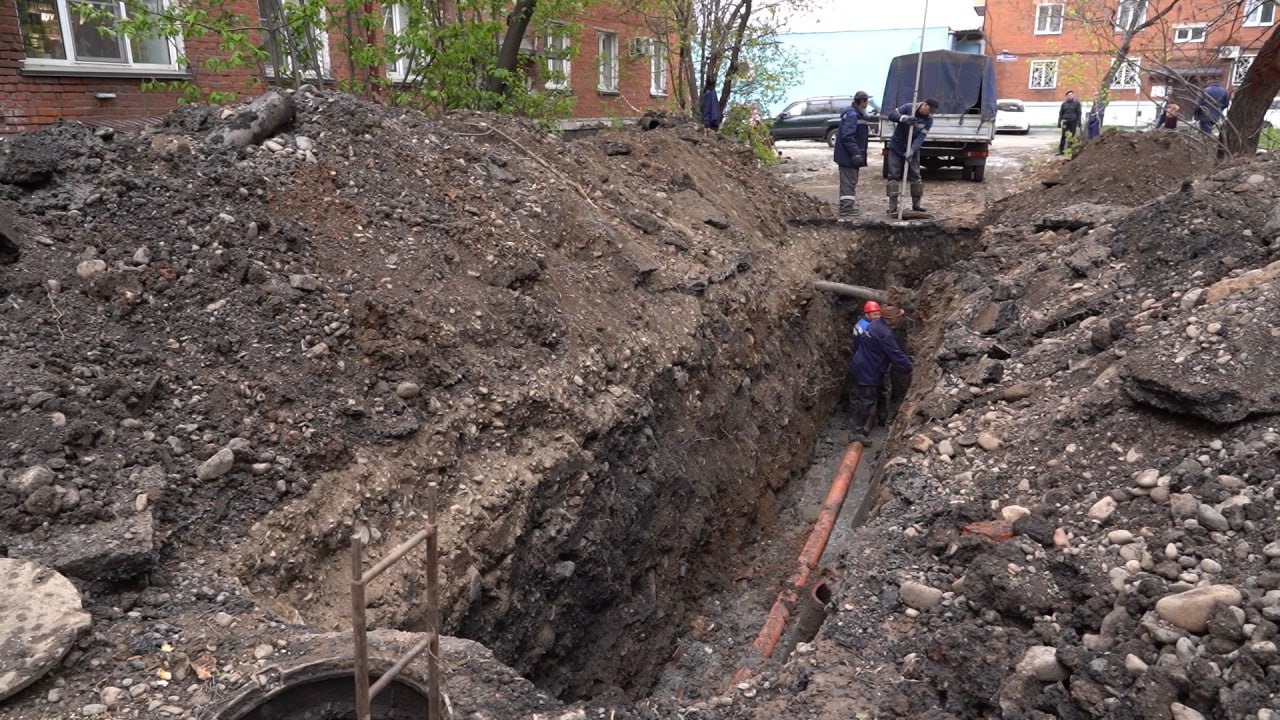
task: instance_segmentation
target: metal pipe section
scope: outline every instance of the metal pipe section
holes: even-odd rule
[[[799,599],[799,593],[806,589],[810,575],[819,563],[839,514],[864,448],[862,442],[853,442],[847,448],[804,547],[797,559],[798,566],[785,587],[779,594],[753,645],[764,658],[771,656],[785,628],[788,618]]]
[[[864,300],[874,300],[880,303],[888,302],[885,291],[873,288],[830,281],[816,281],[811,284],[814,289]]]

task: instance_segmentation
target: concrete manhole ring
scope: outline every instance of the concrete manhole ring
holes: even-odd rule
[[[91,616],[83,610],[80,593],[66,577],[47,567],[26,560],[0,559],[0,700],[7,698],[39,679],[59,662],[76,640],[91,625]]]

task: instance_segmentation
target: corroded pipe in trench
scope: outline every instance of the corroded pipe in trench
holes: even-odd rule
[[[863,449],[862,442],[853,442],[847,448],[805,545],[798,558],[798,566],[785,587],[779,594],[753,645],[766,658],[771,656],[782,634],[792,610],[799,600],[799,593],[806,591],[811,572],[816,568],[824,551],[846,496]],[[744,675],[743,671],[739,671],[736,679]]]
[[[865,300],[874,300],[881,303],[887,302],[887,294],[882,290],[868,287],[828,281],[816,281],[811,284],[815,289]]]

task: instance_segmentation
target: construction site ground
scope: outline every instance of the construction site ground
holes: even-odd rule
[[[1055,136],[998,137],[985,184],[926,174],[926,197],[936,221],[888,224],[877,162],[863,173],[864,222],[834,222],[835,171],[823,144],[782,143],[783,163],[763,169],[745,147],[681,122],[566,141],[519,120],[467,113],[437,118],[307,89],[292,95],[296,119],[240,148],[225,143],[250,120],[237,109],[186,107],[140,135],[66,125],[0,142],[0,540],[6,557],[56,569],[72,581],[93,624],[67,615],[71,652],[0,703],[0,718],[243,718],[245,698],[282,689],[299,665],[342,667],[349,650],[350,536],[359,534],[375,559],[422,527],[429,483],[440,488],[445,686],[455,718],[1150,718],[1271,719],[1280,686],[1280,525],[1276,524],[1280,396],[1280,171],[1269,155],[1220,163],[1195,135],[1107,132],[1069,161],[1051,158]],[[815,279],[881,288],[901,308],[916,369],[891,426],[877,430],[819,570],[835,590],[827,622],[792,654],[760,659],[750,643],[789,573],[850,434],[843,372],[857,302],[813,290]],[[422,555],[412,553],[370,589],[369,614],[381,668],[423,628]],[[302,698],[291,720],[330,720]]]

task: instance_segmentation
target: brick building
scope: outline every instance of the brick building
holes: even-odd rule
[[[131,41],[98,32],[98,21],[73,12],[76,3],[87,1],[120,13],[124,4],[107,0],[0,0],[0,133],[17,132],[49,124],[61,118],[126,127],[167,112],[178,103],[178,92],[143,88],[150,83],[194,79],[202,89],[249,96],[263,90],[269,70],[243,68],[215,73],[203,67],[203,61],[219,51],[216,37],[206,36]],[[580,17],[568,18],[565,32],[531,33],[524,43],[530,84],[572,95],[574,117],[596,119],[636,116],[647,110],[668,108],[672,58],[668,43],[647,29],[643,18],[604,1],[594,2]],[[341,54],[338,37],[318,37],[321,52],[320,64],[328,81],[351,75],[347,58]],[[232,0],[227,9],[257,19],[262,17],[259,0]],[[391,30],[404,17],[391,10],[383,15]],[[396,80],[396,65],[381,70]],[[576,50],[571,59],[563,57],[569,45]],[[273,50],[268,38],[261,39],[266,48]]]
[[[1171,0],[980,0],[976,7],[983,16],[987,52],[996,59],[998,93],[1002,97],[1024,99],[1034,125],[1055,125],[1058,107],[1068,89],[1087,103],[1096,93],[1128,26],[1135,28],[1167,7]],[[1181,104],[1183,117],[1190,117],[1196,88],[1215,80],[1234,92],[1277,19],[1277,0],[1181,0],[1169,13],[1135,35],[1127,56],[1131,62],[1120,69],[1110,86],[1107,124],[1143,126],[1153,122],[1158,105],[1170,99]]]

